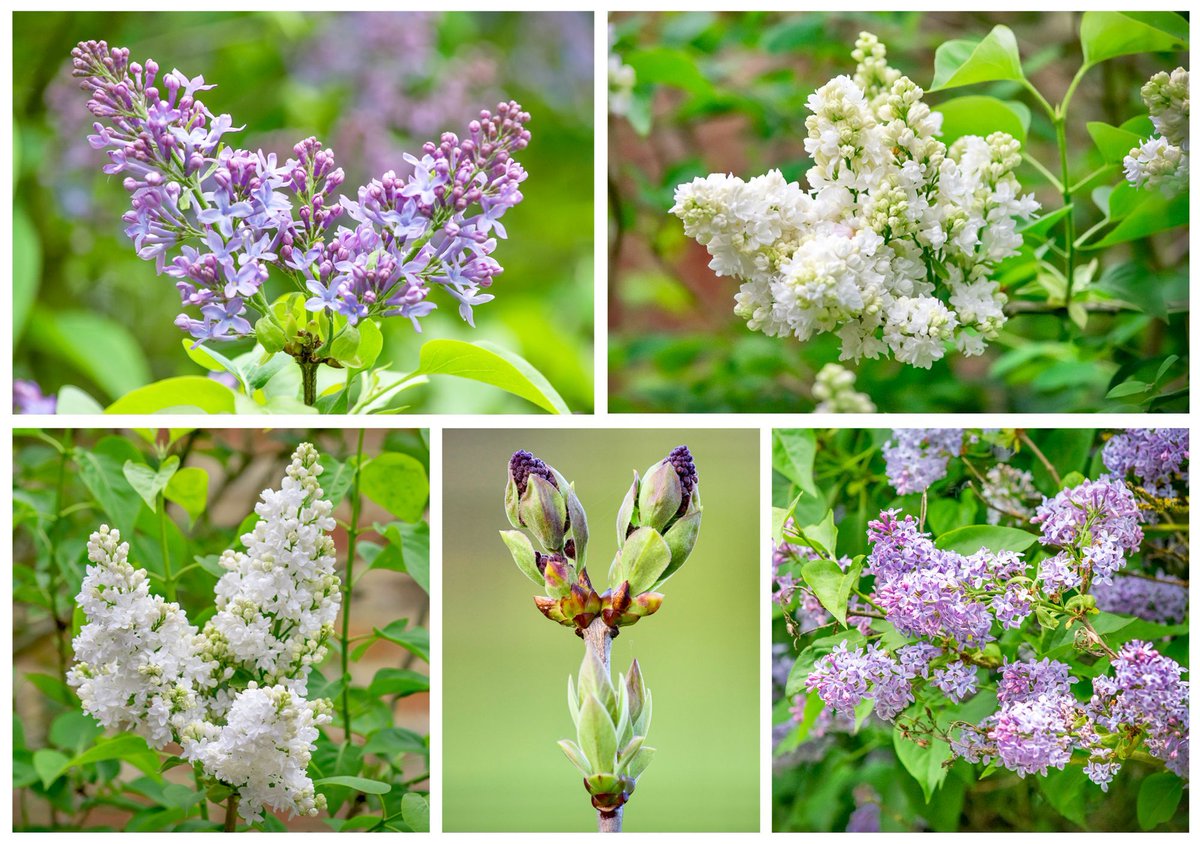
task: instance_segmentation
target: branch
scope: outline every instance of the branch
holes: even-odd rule
[[[1032,440],[1024,430],[1019,430],[1018,435],[1021,441],[1026,444],[1047,470],[1058,487],[1062,488],[1062,480],[1057,470],[1040,449]]]
[[[1026,313],[1052,313],[1067,312],[1067,306],[1063,303],[1058,304],[1028,300],[1015,300],[1009,302],[1005,308],[1006,312],[1013,316]],[[1121,301],[1101,301],[1073,302],[1073,306],[1080,307],[1089,312],[1113,312],[1136,311],[1141,310],[1131,305]]]

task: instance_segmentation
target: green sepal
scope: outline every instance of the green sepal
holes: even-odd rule
[[[618,549],[624,545],[630,526],[636,517],[636,508],[640,479],[638,474],[635,470],[633,483],[625,496],[618,513],[616,525]]]
[[[632,737],[618,753],[617,764],[615,773],[619,775],[625,773],[629,764],[644,744],[645,736],[636,735]]]
[[[516,565],[529,579],[540,587],[544,586],[545,581],[542,575],[538,570],[536,564],[535,552],[531,542],[527,536],[518,530],[503,530],[499,533],[509,550]]]
[[[655,748],[643,745],[632,757],[625,767],[625,776],[635,781],[637,780],[653,760],[656,750]]]
[[[532,474],[528,477],[526,490],[519,502],[518,509],[520,521],[532,532],[545,551],[562,552],[566,527],[566,507],[562,494],[548,481],[538,475]]]
[[[653,586],[656,590],[685,563],[694,548],[697,539],[701,521],[702,509],[689,507],[689,512],[675,522],[663,537],[670,551],[671,556],[669,564]]]

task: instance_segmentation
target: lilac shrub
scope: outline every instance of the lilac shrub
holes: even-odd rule
[[[895,431],[879,450],[886,477],[871,467],[865,482],[843,472],[825,472],[850,491],[872,483],[891,494],[920,495],[920,514],[906,513],[893,503],[866,524],[864,554],[838,557],[838,551],[863,541],[845,533],[856,516],[785,522],[775,548],[773,597],[799,657],[781,664],[775,693],[792,718],[776,743],[788,747],[788,732],[829,711],[853,732],[871,722],[917,748],[897,758],[930,794],[942,783],[945,758],[1039,777],[1071,767],[1105,793],[1132,761],[1187,779],[1189,751],[1186,651],[1174,643],[1187,626],[1187,431],[1131,430],[1108,435],[1090,447],[1098,478],[1060,469],[1050,436],[1021,431],[912,430]],[[1013,525],[998,526],[991,513],[998,512]],[[1095,442],[1093,431],[1069,435]],[[936,529],[925,520],[937,509]],[[844,505],[826,498],[836,514]],[[921,761],[936,751],[938,764]]]

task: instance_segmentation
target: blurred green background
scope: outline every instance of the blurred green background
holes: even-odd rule
[[[664,586],[664,604],[656,615],[626,629],[612,642],[613,677],[636,657],[654,697],[654,715],[647,742],[659,750],[624,811],[625,831],[755,831],[759,825],[760,678],[759,618],[760,596],[758,431],[749,430],[563,430],[509,431],[449,430],[444,433],[443,506],[443,827],[445,831],[595,831],[596,818],[579,776],[554,742],[575,735],[566,702],[567,677],[577,673],[585,648],[569,629],[549,623],[533,606],[534,587],[514,566],[497,532],[509,528],[502,505],[507,463],[513,450],[528,449],[572,480],[589,517],[589,555],[598,592],[616,547],[613,523],[635,469],[641,474],[678,444],[689,445],[698,469],[704,514],[699,541],[687,565]]]
[[[358,186],[390,169],[407,172],[401,154],[446,131],[462,132],[468,120],[505,98],[517,98],[532,115],[533,140],[520,158],[529,173],[523,202],[503,219],[510,238],[494,254],[505,270],[495,283],[496,300],[477,309],[475,331],[460,320],[453,300],[435,291],[438,309],[416,334],[406,319],[386,322],[384,356],[398,372],[415,368],[418,346],[429,338],[489,340],[519,353],[545,374],[574,411],[590,411],[593,401],[593,21],[591,13],[223,13],[15,13],[13,27],[15,149],[14,254],[14,376],[35,379],[47,394],[74,383],[105,403],[153,379],[203,372],[186,357],[173,319],[180,309],[173,281],[136,257],[119,220],[129,203],[120,181],[99,172],[107,158],[86,143],[92,120],[84,93],[69,76],[69,52],[79,40],[94,39],[129,47],[135,60],[150,58],[219,86],[203,97],[210,109],[246,126],[233,143],[288,155],[296,141],[313,134],[334,150],[347,176],[342,189],[353,198]],[[411,391],[413,412],[529,412],[533,406],[491,387],[450,377]],[[230,343],[221,352],[244,351]]]
[[[686,238],[679,220],[668,213],[676,186],[714,171],[748,178],[775,168],[803,185],[811,158],[804,152],[806,99],[833,76],[855,72],[851,52],[858,32],[873,31],[887,46],[889,63],[928,90],[936,48],[949,39],[983,37],[998,23],[1014,31],[1026,74],[1052,102],[1058,102],[1081,63],[1078,12],[622,12],[610,16],[613,50],[638,75],[627,114],[609,116],[609,396],[613,412],[811,412],[815,403],[810,391],[816,371],[839,356],[836,334],[820,334],[803,343],[750,331],[733,310],[738,280],[713,275],[705,248]],[[981,357],[949,354],[927,371],[886,359],[845,364],[858,373],[857,389],[869,394],[882,412],[1045,412],[1129,410],[1128,399],[1104,400],[1109,387],[1129,377],[1154,382],[1158,367],[1171,356],[1163,392],[1187,386],[1188,230],[1187,226],[1085,256],[1101,258],[1090,285],[1126,299],[1143,311],[1091,314],[1083,331],[1057,313],[1020,313]],[[1103,62],[1086,74],[1071,103],[1068,128],[1073,180],[1095,169],[1101,157],[1085,128],[1089,120],[1117,125],[1146,110],[1138,91],[1153,73],[1187,64],[1186,53],[1128,55]],[[1059,161],[1053,128],[1046,114],[1033,105],[1028,146],[1039,161]],[[1000,82],[929,94],[930,107],[968,93],[1033,103],[1015,82]],[[1018,180],[1052,212],[1062,199],[1030,164],[1018,169]],[[1103,218],[1095,196],[1082,197],[1078,232]],[[1187,410],[1187,392],[1153,403],[1151,410]],[[1119,271],[1123,262],[1136,263],[1137,273]]]

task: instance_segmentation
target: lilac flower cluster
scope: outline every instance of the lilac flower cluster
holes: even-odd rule
[[[1175,661],[1158,653],[1151,645],[1140,641],[1132,641],[1124,644],[1112,663],[1115,674],[1096,678],[1093,684],[1095,693],[1089,706],[1089,714],[1098,725],[1113,733],[1126,733],[1136,730],[1143,734],[1145,747],[1151,754],[1165,763],[1168,769],[1183,777],[1188,776],[1189,754],[1189,683],[1181,679],[1184,669]]]
[[[912,685],[915,677],[928,677],[929,661],[941,652],[925,643],[901,647],[894,657],[876,643],[850,650],[843,641],[831,652],[818,661],[806,679],[806,688],[811,692],[816,692],[830,709],[840,713],[853,714],[856,707],[866,699],[874,700],[874,713],[890,722],[914,700]]]
[[[887,476],[894,489],[901,495],[924,492],[935,482],[946,476],[949,459],[961,452],[964,432],[960,429],[936,429],[895,429],[891,438],[883,447]]]
[[[1063,489],[1052,499],[1045,500],[1031,521],[1041,526],[1040,543],[1062,549],[1058,553],[1042,561],[1039,568],[1038,578],[1046,592],[1053,595],[1092,584],[1112,583],[1112,576],[1126,564],[1126,554],[1137,550],[1143,539],[1137,502],[1132,491],[1121,481],[1108,477],[1095,480],[1085,480],[1076,486]]]
[[[1093,682],[1093,696],[1082,703],[1070,691],[1076,681],[1065,664],[1053,661],[1006,663],[996,690],[1000,708],[979,725],[963,725],[951,747],[956,755],[971,762],[994,763],[1023,775],[1044,774],[1051,768],[1063,769],[1077,749],[1089,755],[1083,772],[1105,791],[1122,765],[1112,746],[1104,741],[1106,735],[1120,735],[1124,741],[1141,739],[1147,751],[1164,762],[1168,769],[1186,778],[1189,758],[1188,718],[1189,682],[1182,680],[1183,668],[1142,641],[1127,642],[1112,661],[1113,674],[1097,677]]]
[[[1130,576],[1117,576],[1108,584],[1098,584],[1090,592],[1096,599],[1098,608],[1102,611],[1133,616],[1161,624],[1174,624],[1182,622],[1187,616],[1188,604],[1188,590],[1181,582],[1170,580],[1163,570],[1159,569],[1154,576],[1158,579]]]
[[[1102,456],[1105,466],[1118,478],[1131,481],[1156,497],[1172,499],[1178,496],[1173,484],[1177,480],[1186,485],[1188,481],[1187,465],[1189,457],[1188,431],[1184,429],[1129,429],[1112,437],[1104,446]]]
[[[229,114],[214,115],[195,95],[215,87],[175,70],[160,76],[157,62],[129,62],[129,50],[86,41],[73,50],[73,73],[92,97],[87,107],[98,119],[89,140],[94,149],[108,149],[107,174],[124,174],[132,208],[123,218],[138,255],[175,279],[184,305],[199,310],[200,319],[182,313],[175,323],[199,341],[236,339],[252,333],[246,303],[267,314],[263,284],[275,268],[308,293],[307,310],[342,314],[351,325],[366,317],[406,316],[415,324],[436,306],[426,298],[434,284],[458,301],[461,318],[472,324],[472,307],[494,298],[486,291],[502,268],[490,255],[506,232],[499,218],[522,199],[520,185],[527,173],[511,156],[529,143],[528,116],[515,101],[501,104],[469,124],[466,138],[446,132],[437,143],[425,143],[421,157],[405,156],[413,172],[403,180],[390,171],[359,190],[357,202],[333,194],[345,178],[333,155],[312,137],[294,146],[294,157],[280,162],[274,153],[225,147],[222,136],[238,130]],[[344,217],[353,223],[334,228]]]
[[[1016,552],[982,549],[970,556],[937,548],[928,534],[921,532],[911,515],[898,521],[895,510],[888,510],[868,525],[868,537],[873,546],[863,572],[875,576],[874,600],[897,630],[904,634],[947,643],[957,648],[978,648],[993,640],[993,619],[1008,629],[1018,627],[1031,613],[1034,596],[1026,575],[1026,563]]]
[[[57,406],[57,398],[53,395],[45,395],[37,382],[26,379],[13,379],[13,412],[23,414],[55,414]]]

